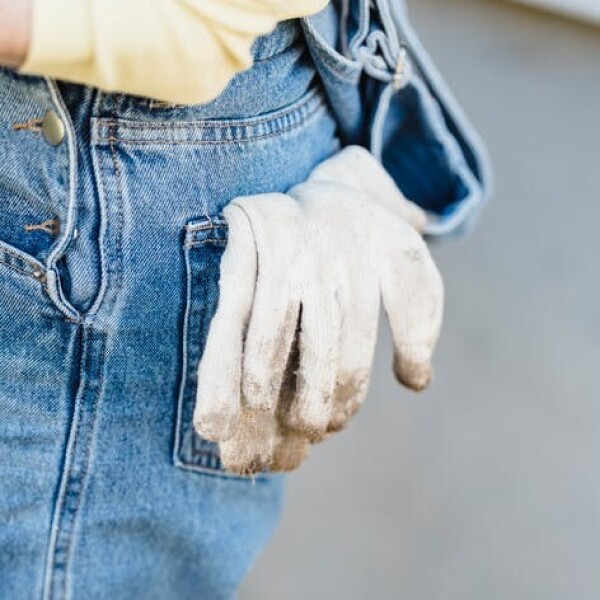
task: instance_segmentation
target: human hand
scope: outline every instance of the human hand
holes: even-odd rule
[[[32,11],[31,6],[32,0],[0,0],[0,66],[5,66],[13,68],[19,67],[23,62],[26,56],[29,45],[30,32],[31,28]]]
[[[386,310],[394,342],[394,371],[399,381],[413,390],[425,389],[432,377],[431,359],[442,321],[443,287],[440,275],[419,232],[427,223],[423,211],[405,199],[381,165],[364,149],[350,146],[317,167],[308,179],[285,194],[264,194],[234,199],[223,211],[229,226],[229,239],[221,264],[220,297],[199,368],[194,425],[201,436],[219,443],[224,468],[236,473],[251,474],[266,469],[287,471],[296,468],[306,456],[310,445],[343,428],[365,400],[375,345],[381,299]]]

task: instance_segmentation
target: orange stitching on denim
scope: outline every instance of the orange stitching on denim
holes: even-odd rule
[[[50,219],[38,224],[26,224],[24,227],[25,232],[42,231],[51,235],[57,235],[60,233],[61,227],[60,221],[57,219]]]
[[[42,132],[42,119],[31,119],[25,122],[17,123],[13,124],[12,129],[15,131],[22,131],[27,130],[25,131]]]

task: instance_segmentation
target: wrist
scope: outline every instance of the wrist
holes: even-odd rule
[[[0,65],[11,67],[19,67],[25,60],[29,46],[30,39],[32,15],[31,0],[0,0]]]

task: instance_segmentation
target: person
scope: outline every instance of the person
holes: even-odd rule
[[[275,528],[280,513],[284,472],[298,468],[311,446],[344,427],[366,397],[381,297],[393,333],[397,379],[412,389],[424,389],[431,377],[431,357],[441,324],[443,291],[440,277],[420,233],[442,235],[470,227],[490,188],[484,149],[409,27],[402,4],[388,1],[264,0],[118,0],[0,0],[0,337],[0,597],[12,599],[229,599]]]

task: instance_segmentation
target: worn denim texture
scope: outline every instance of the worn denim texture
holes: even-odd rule
[[[335,0],[321,13],[303,20],[303,28],[312,54],[338,122],[341,144],[355,143],[368,147],[383,163],[405,195],[430,212],[433,218],[426,231],[431,238],[465,233],[475,222],[492,189],[492,176],[486,151],[479,137],[436,68],[410,23],[403,0]]]
[[[5,600],[154,600],[216,600],[232,598],[240,581],[274,529],[281,509],[282,478],[268,473],[250,480],[223,473],[216,446],[199,438],[192,430],[196,369],[218,297],[219,261],[228,236],[221,210],[235,196],[285,190],[305,179],[313,167],[350,141],[372,144],[373,119],[371,94],[381,94],[386,82],[366,80],[362,66],[337,52],[337,21],[329,8],[320,17],[284,23],[254,44],[255,66],[236,77],[218,99],[203,105],[183,107],[0,71],[0,549],[0,599]],[[457,206],[480,204],[482,183],[477,154],[453,164],[439,148],[439,139],[422,135],[435,129],[430,120],[451,109],[419,100],[425,89],[417,84],[391,99],[389,111],[378,111],[385,124],[381,155],[398,182],[421,195],[418,200],[447,219],[455,218]],[[59,146],[47,144],[39,120],[54,110],[67,132]],[[457,137],[448,134],[448,145],[467,150],[472,146],[457,123]],[[394,146],[415,150],[421,161],[404,161]],[[433,183],[422,183],[420,169],[425,167]],[[403,122],[414,135],[415,146],[401,127]],[[54,229],[37,227],[43,222],[54,222]]]

